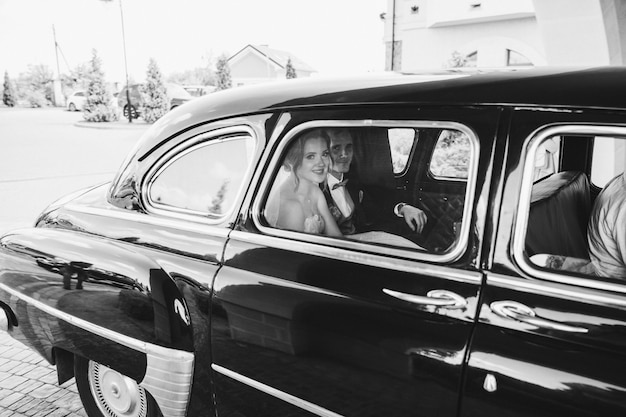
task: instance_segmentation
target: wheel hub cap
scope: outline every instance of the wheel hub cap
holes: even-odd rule
[[[103,365],[90,361],[89,364],[89,381],[92,394],[95,401],[102,414],[107,417],[146,417],[147,405],[145,390],[138,385],[135,381]]]

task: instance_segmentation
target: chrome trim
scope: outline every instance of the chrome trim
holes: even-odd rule
[[[471,220],[471,210],[475,195],[479,155],[479,144],[476,134],[467,126],[454,122],[425,121],[415,120],[398,121],[365,119],[358,121],[330,120],[321,120],[302,123],[291,130],[283,137],[275,150],[270,157],[269,153],[265,153],[260,163],[267,169],[262,178],[259,190],[254,198],[252,206],[252,219],[259,230],[268,235],[281,236],[291,239],[306,240],[323,244],[357,249],[365,251],[376,252],[387,255],[441,263],[446,263],[455,261],[466,251]],[[264,209],[262,205],[267,199],[276,172],[280,167],[280,161],[284,149],[292,137],[306,129],[322,127],[326,128],[335,127],[373,127],[371,126],[396,128],[400,127],[411,128],[445,128],[458,130],[466,134],[470,140],[471,152],[472,156],[469,165],[463,217],[459,240],[453,247],[451,251],[439,254],[393,248],[385,248],[371,244],[352,242],[346,245],[340,240],[318,235],[310,235],[278,229],[263,225],[262,213]],[[273,148],[278,138],[276,135],[268,145],[269,150]]]
[[[512,277],[498,274],[486,273],[486,285],[518,291],[526,291],[557,298],[565,298],[569,300],[600,305],[606,305],[616,307],[622,309],[626,309],[626,297],[618,295],[614,295],[603,293],[599,293],[596,289],[574,288],[570,285],[546,281],[532,280],[520,277]]]
[[[194,221],[199,218],[210,224],[220,223],[238,209],[241,198],[249,183],[254,162],[259,152],[259,141],[253,127],[246,125],[238,125],[229,127],[220,128],[203,133],[184,141],[167,152],[147,171],[141,182],[140,197],[148,212],[166,216]],[[154,202],[150,197],[150,188],[160,173],[180,158],[193,151],[203,147],[234,140],[238,140],[251,138],[255,142],[254,151],[232,205],[228,211],[218,216],[213,215],[209,213],[175,207]]]
[[[10,323],[9,317],[7,312],[1,305],[0,308],[0,331],[8,332],[10,327],[9,323]]]
[[[230,229],[208,224],[201,222],[207,218],[195,217],[191,223],[189,220],[170,216],[164,217],[156,217],[130,210],[121,209],[116,207],[111,209],[97,208],[71,203],[63,207],[69,211],[91,215],[116,219],[130,222],[134,222],[151,225],[159,227],[164,227],[187,231],[195,233],[203,233],[225,238],[228,236]]]
[[[503,318],[516,321],[534,326],[538,328],[574,333],[589,333],[588,329],[583,327],[564,324],[556,321],[543,318],[538,316],[533,309],[521,303],[511,300],[493,301],[489,307],[496,314]]]
[[[382,292],[390,296],[413,304],[433,306],[440,308],[456,309],[465,307],[467,304],[467,300],[456,293],[447,290],[439,289],[429,291],[426,296],[422,296],[418,295],[405,293],[385,288],[383,288]]]
[[[540,269],[529,260],[525,253],[525,242],[532,189],[532,175],[534,168],[534,156],[541,143],[547,138],[564,134],[571,135],[616,136],[626,137],[626,127],[603,125],[571,124],[564,125],[552,125],[537,130],[528,136],[521,158],[524,160],[524,164],[520,194],[514,226],[512,241],[513,256],[522,270],[530,276],[541,279],[565,284],[626,294],[626,286],[593,279],[579,278]]]
[[[344,417],[341,415],[312,403],[289,394],[235,372],[214,363],[211,366],[213,370],[225,376],[235,380],[251,387],[279,399],[289,403],[302,409],[314,414],[325,417]]]
[[[467,271],[444,266],[421,263],[411,260],[391,257],[386,253],[379,254],[353,250],[363,248],[363,244],[336,239],[337,242],[345,243],[346,249],[326,245],[329,238],[323,238],[324,245],[300,241],[288,240],[281,237],[269,236],[241,231],[232,231],[229,239],[265,246],[335,259],[355,263],[423,275],[476,285],[480,285],[482,281],[482,274],[477,271]],[[301,233],[289,232],[301,238]],[[371,250],[370,244],[367,249]]]
[[[9,287],[5,284],[0,283],[0,289],[56,318],[82,329],[147,355],[146,372],[144,378],[139,384],[149,391],[161,409],[164,417],[181,417],[185,415],[190,395],[193,374],[194,354],[190,352],[167,348],[142,341],[116,332],[63,312],[46,304]]]

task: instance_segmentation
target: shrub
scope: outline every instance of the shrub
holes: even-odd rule
[[[229,64],[228,63],[228,58],[223,54],[218,60],[216,64],[216,79],[217,77],[216,91],[228,89],[232,87],[232,82]]]
[[[161,73],[155,60],[150,58],[147,71],[146,83],[140,86],[140,92],[142,96],[142,103],[140,107],[140,113],[142,118],[148,123],[153,123],[169,111],[170,104],[163,81]]]
[[[289,79],[293,79],[297,78],[297,74],[295,69],[292,63],[291,58],[288,58],[285,69],[286,71],[286,78]]]
[[[118,120],[119,114],[112,104],[112,96],[108,90],[104,80],[104,74],[101,61],[97,54],[97,50],[93,50],[91,62],[91,68],[87,90],[87,96],[83,112],[83,116],[86,121],[93,122],[106,122]]]
[[[35,108],[46,107],[49,103],[43,91],[37,90],[29,90],[25,92],[23,99],[27,104],[29,106]]]
[[[14,107],[17,100],[13,85],[10,79],[7,71],[6,70],[4,75],[3,94],[3,98],[2,100],[5,105],[9,107]]]

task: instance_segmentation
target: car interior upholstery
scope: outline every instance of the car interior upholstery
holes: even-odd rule
[[[532,191],[526,238],[526,248],[528,256],[539,254],[552,254],[585,259],[589,259],[587,240],[587,225],[591,209],[589,181],[585,173],[577,171],[565,171],[557,173],[545,178],[534,184]]]

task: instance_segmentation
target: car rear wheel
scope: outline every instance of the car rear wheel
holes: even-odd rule
[[[69,106],[69,111],[73,111],[72,112],[77,110],[77,109],[74,103],[70,103]]]
[[[125,105],[123,109],[123,112],[124,118],[128,118],[129,110],[129,106],[130,108],[130,114],[132,119],[136,119],[138,118],[138,114],[136,108],[133,106]]]
[[[74,367],[76,382],[80,397],[88,417],[155,417],[162,416],[156,404],[146,391],[133,380],[106,366],[76,355],[74,361]]]

